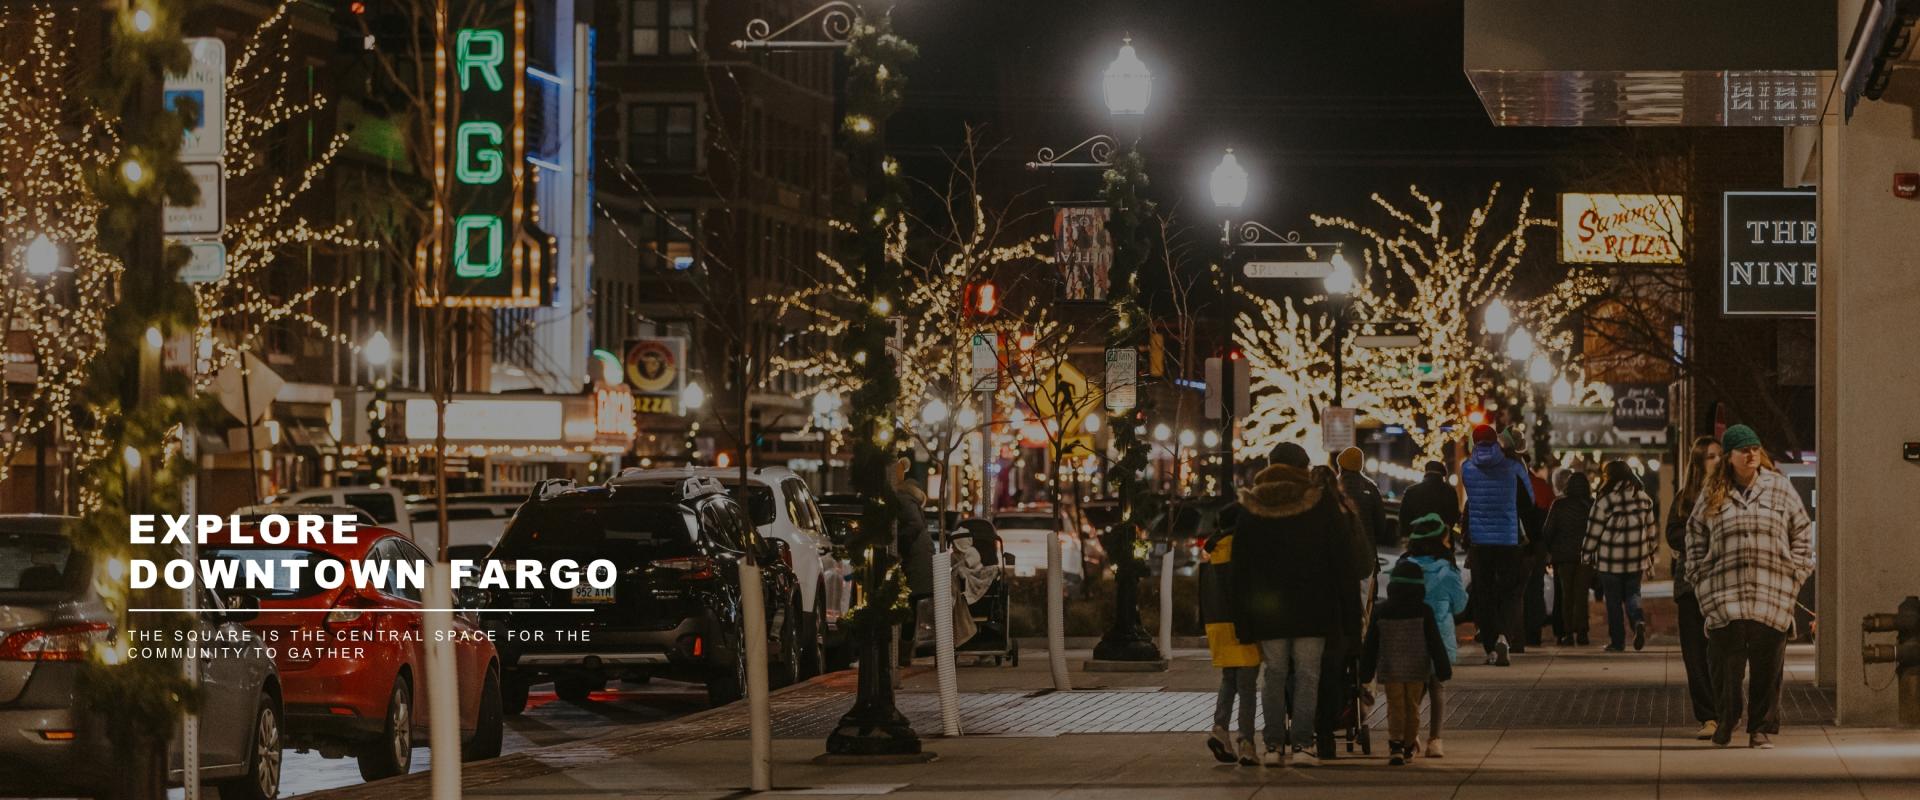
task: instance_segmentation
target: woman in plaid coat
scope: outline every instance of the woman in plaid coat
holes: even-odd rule
[[[1656,551],[1657,529],[1654,505],[1637,476],[1624,461],[1615,460],[1605,465],[1606,482],[1589,513],[1582,555],[1598,575],[1604,597],[1610,640],[1605,649],[1611,653],[1625,650],[1625,623],[1630,620],[1634,631],[1633,648],[1644,649],[1646,633],[1645,617],[1641,607],[1641,581]]]
[[[1708,653],[1717,700],[1718,728],[1711,738],[1716,745],[1726,746],[1742,713],[1742,683],[1746,683],[1747,727],[1750,747],[1771,748],[1770,735],[1778,732],[1777,711],[1787,633],[1792,624],[1794,603],[1800,586],[1814,569],[1810,519],[1798,495],[1764,451],[1756,433],[1746,425],[1735,425],[1722,434],[1724,460],[1711,476],[1689,520],[1686,539],[1685,577],[1693,584],[1708,631]]]

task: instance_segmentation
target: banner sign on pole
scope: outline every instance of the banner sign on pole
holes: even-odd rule
[[[1817,196],[1814,192],[1758,191],[1723,193],[1723,314],[1730,315],[1810,316],[1816,314],[1818,258]]]
[[[1055,210],[1054,232],[1056,263],[1061,272],[1063,283],[1062,299],[1070,301],[1104,301],[1109,289],[1109,276],[1114,254],[1114,247],[1107,225],[1112,210],[1105,207],[1062,207]]]
[[[1321,419],[1322,447],[1323,452],[1336,453],[1355,446],[1356,438],[1355,421],[1356,413],[1354,408],[1330,407],[1323,410]]]
[[[999,360],[998,351],[998,333],[977,333],[972,335],[970,344],[971,366],[969,389],[973,391],[994,391],[999,388],[998,373]]]
[[[1112,348],[1105,351],[1105,387],[1106,407],[1109,412],[1118,413],[1132,410],[1137,406],[1138,362],[1138,350],[1134,348]]]

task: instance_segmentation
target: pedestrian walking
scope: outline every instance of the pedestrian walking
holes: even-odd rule
[[[1201,610],[1212,664],[1221,674],[1212,730],[1207,745],[1217,761],[1252,766],[1258,764],[1258,754],[1253,743],[1260,651],[1258,646],[1240,641],[1231,620],[1229,590],[1232,579],[1232,531],[1221,527],[1204,544],[1209,557],[1200,567]],[[1238,737],[1233,737],[1228,728],[1238,701]]]
[[[1575,472],[1569,476],[1560,494],[1549,511],[1543,535],[1554,578],[1556,614],[1560,620],[1561,633],[1557,640],[1560,645],[1586,645],[1590,643],[1589,598],[1595,575],[1584,559],[1583,550],[1593,501],[1589,480],[1585,474]]]
[[[1322,651],[1320,688],[1315,721],[1316,755],[1323,761],[1337,758],[1336,736],[1349,696],[1358,691],[1357,668],[1365,610],[1365,598],[1371,597],[1374,587],[1367,581],[1378,568],[1378,557],[1372,538],[1365,533],[1367,524],[1359,505],[1343,489],[1343,476],[1327,466],[1315,465],[1309,474],[1326,496],[1336,498],[1347,517],[1346,549],[1351,560],[1352,574],[1360,577],[1353,587],[1355,602],[1344,608]]]
[[[1486,653],[1488,665],[1510,666],[1511,637],[1519,637],[1523,622],[1523,595],[1528,577],[1521,518],[1521,505],[1531,506],[1531,483],[1523,466],[1503,452],[1492,427],[1480,424],[1472,430],[1472,451],[1460,470],[1466,493],[1466,505],[1463,519],[1478,600],[1473,610],[1478,639]]]
[[[1361,681],[1371,683],[1377,676],[1388,703],[1390,764],[1397,766],[1406,764],[1417,753],[1421,702],[1430,680],[1443,682],[1451,678],[1451,665],[1433,612],[1425,600],[1425,576],[1419,565],[1404,559],[1392,569],[1386,601],[1376,608],[1367,632],[1360,670]]]
[[[1266,682],[1262,699],[1265,711],[1265,764],[1285,767],[1291,758],[1306,767],[1319,763],[1313,747],[1322,658],[1327,640],[1357,605],[1356,579],[1348,550],[1349,522],[1337,498],[1311,479],[1306,451],[1293,443],[1276,446],[1271,465],[1257,473],[1252,486],[1238,491],[1240,510],[1233,547],[1234,579],[1230,585],[1230,610],[1237,637],[1259,643]],[[1289,695],[1294,700],[1290,717],[1283,713]]]
[[[1451,530],[1438,514],[1429,514],[1411,522],[1406,559],[1419,566],[1423,574],[1426,602],[1432,612],[1450,664],[1458,664],[1455,617],[1467,608],[1467,595],[1462,577],[1455,561]],[[1444,756],[1442,742],[1442,723],[1444,719],[1444,693],[1440,684],[1434,680],[1428,686],[1429,718],[1429,735],[1423,751],[1426,756],[1436,758]]]
[[[1624,652],[1627,624],[1631,624],[1633,635],[1632,647],[1637,651],[1644,648],[1647,628],[1641,601],[1641,581],[1656,552],[1657,532],[1654,506],[1639,479],[1624,461],[1614,459],[1605,465],[1605,482],[1590,511],[1582,552],[1584,559],[1591,563],[1602,588],[1608,626],[1609,642],[1605,649],[1610,652]]]
[[[1708,477],[1721,465],[1722,447],[1712,436],[1700,436],[1692,443],[1682,485],[1668,513],[1665,528],[1666,543],[1672,552],[1672,572],[1680,642],[1693,714],[1701,726],[1695,735],[1698,740],[1710,740],[1718,727],[1715,694],[1712,682],[1706,625],[1697,593],[1685,574],[1686,533],[1690,516],[1696,506]]]
[[[1710,740],[1725,747],[1742,715],[1742,688],[1745,683],[1749,747],[1771,749],[1770,736],[1778,732],[1778,705],[1787,632],[1793,624],[1793,606],[1799,588],[1814,570],[1810,519],[1798,495],[1765,452],[1756,433],[1746,425],[1734,425],[1722,435],[1723,463],[1711,472],[1688,523],[1685,574],[1694,587],[1707,627],[1718,726]]]
[[[1358,447],[1348,447],[1338,454],[1337,462],[1341,487],[1359,517],[1362,532],[1368,542],[1381,546],[1399,546],[1399,536],[1387,523],[1384,504],[1377,483],[1363,473],[1364,453]]]
[[[1398,519],[1400,535],[1405,538],[1410,535],[1413,522],[1430,514],[1437,515],[1448,529],[1456,529],[1460,523],[1461,505],[1457,490],[1447,482],[1449,471],[1444,461],[1432,460],[1425,463],[1422,480],[1406,489],[1402,495]]]

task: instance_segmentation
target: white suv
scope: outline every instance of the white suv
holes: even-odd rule
[[[784,541],[789,547],[805,610],[800,633],[804,647],[802,670],[808,676],[828,670],[830,660],[842,662],[846,647],[829,648],[830,638],[837,646],[845,641],[840,622],[848,608],[853,568],[845,559],[837,557],[811,490],[799,476],[785,467],[763,467],[749,470],[747,492],[743,497],[736,487],[740,471],[736,468],[697,467],[674,467],[623,471],[620,477],[643,477],[649,480],[696,476],[718,479],[743,506],[762,535]]]

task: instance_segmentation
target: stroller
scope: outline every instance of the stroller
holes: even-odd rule
[[[1343,701],[1336,726],[1336,734],[1345,739],[1345,752],[1352,753],[1356,748],[1364,755],[1371,755],[1370,727],[1367,720],[1373,707],[1372,689],[1360,681],[1360,658],[1353,657],[1344,659],[1340,673]],[[1364,593],[1361,637],[1364,641],[1366,625],[1372,620],[1372,609],[1379,582],[1379,570],[1368,578],[1368,586]]]
[[[977,628],[975,635],[966,641],[955,643],[955,657],[972,657],[978,660],[992,659],[996,666],[1007,664],[1019,666],[1019,647],[1010,630],[1010,594],[1006,577],[1013,565],[1013,556],[1004,552],[992,522],[978,518],[968,518],[958,522],[954,537],[969,537],[984,566],[993,568],[999,573],[985,593],[967,607]],[[917,656],[930,656],[934,653],[935,641],[932,599],[922,599],[916,609],[916,634],[915,651]]]

